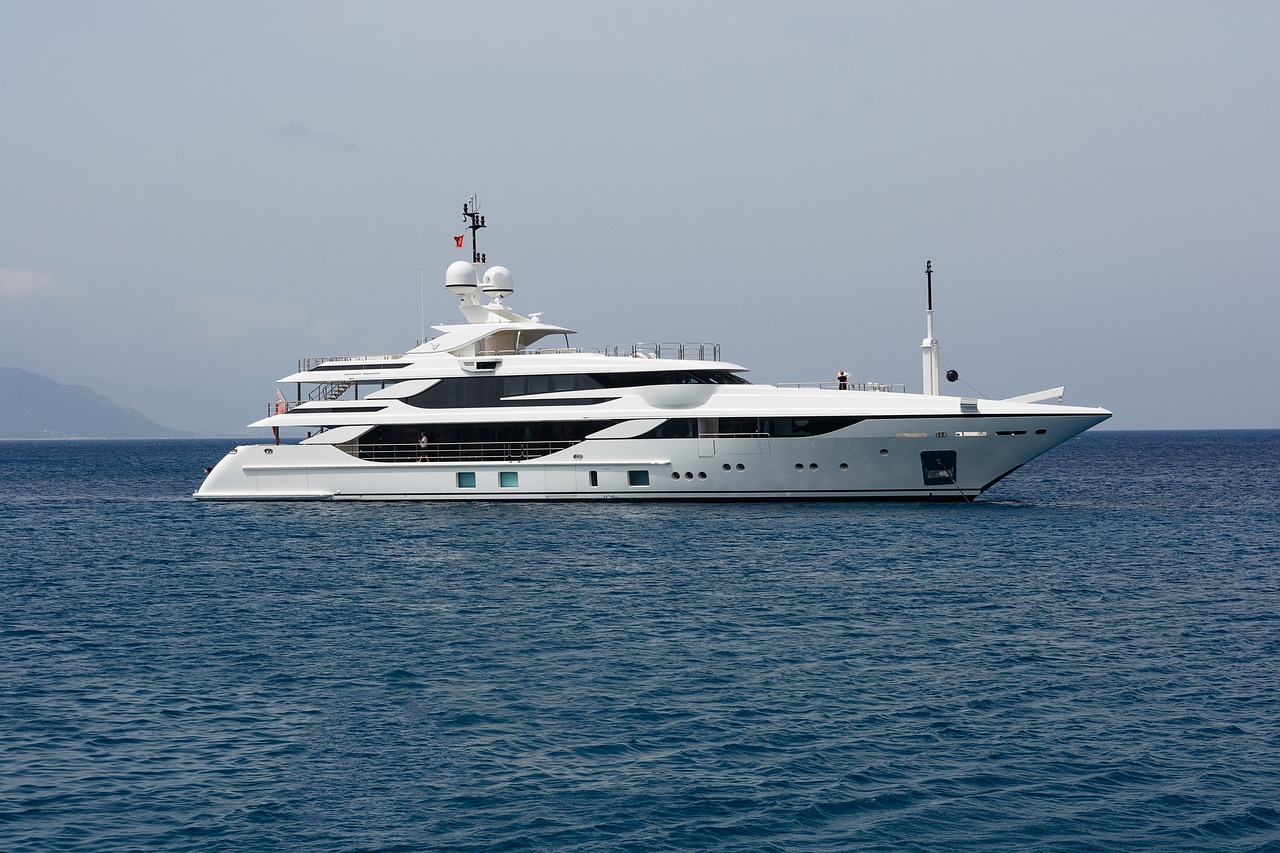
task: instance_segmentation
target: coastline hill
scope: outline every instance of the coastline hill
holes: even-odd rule
[[[82,385],[64,385],[44,376],[17,368],[0,368],[0,438],[16,439],[109,438],[167,438],[186,437],[186,433],[157,424],[134,409],[126,408]]]

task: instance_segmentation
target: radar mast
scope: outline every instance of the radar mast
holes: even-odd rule
[[[486,256],[478,251],[476,240],[477,231],[486,227],[485,217],[479,214],[479,204],[474,194],[468,202],[463,205],[463,218],[470,223],[466,226],[471,232],[472,253],[473,257],[472,263],[478,265],[486,262]]]

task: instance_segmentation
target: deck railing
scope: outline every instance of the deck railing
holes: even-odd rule
[[[435,442],[429,442],[424,446],[414,443],[399,444],[393,443],[360,443],[353,446],[342,446],[346,451],[363,460],[384,463],[429,462],[507,461],[514,462],[542,457],[571,447],[579,442],[566,440],[560,441]]]
[[[512,350],[485,350],[478,352],[477,356],[489,356],[587,353],[616,357],[656,358],[682,360],[720,361],[721,344],[712,342],[646,342],[629,345],[611,345],[603,347],[564,347]],[[403,354],[390,354],[378,356],[345,356],[303,357],[298,359],[298,372],[310,371],[322,364],[332,362],[351,363],[353,367],[362,362],[382,362],[403,358]]]
[[[882,383],[870,381],[857,381],[849,380],[848,385],[848,390],[906,393],[906,386],[902,383]],[[783,388],[808,388],[828,390],[839,390],[839,385],[837,381],[805,381],[801,382],[783,382],[777,383],[776,387]]]
[[[630,355],[634,357],[704,360],[715,361],[720,361],[720,345],[716,343],[690,342],[655,342],[653,343],[638,343],[633,346]]]
[[[403,358],[405,354],[387,354],[385,355],[337,356],[315,357],[302,357],[298,359],[298,372],[304,372],[309,371],[324,363],[333,362],[346,362],[355,365],[361,362],[373,362],[380,363]]]

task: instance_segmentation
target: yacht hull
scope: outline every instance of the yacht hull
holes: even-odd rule
[[[1030,460],[1108,418],[1106,411],[1076,409],[1070,413],[1003,416],[880,417],[816,437],[723,436],[671,439],[590,439],[540,458],[450,462],[377,462],[361,459],[339,446],[318,444],[248,445],[235,448],[215,466],[194,497],[207,500],[900,500],[948,501],[973,499]]]

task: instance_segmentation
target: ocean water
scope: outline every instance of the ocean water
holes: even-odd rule
[[[1090,432],[1028,465],[973,504],[804,504],[584,505],[196,503],[189,494],[232,441],[0,442],[0,850],[648,850],[803,851],[886,850],[1280,850],[1280,432]]]

